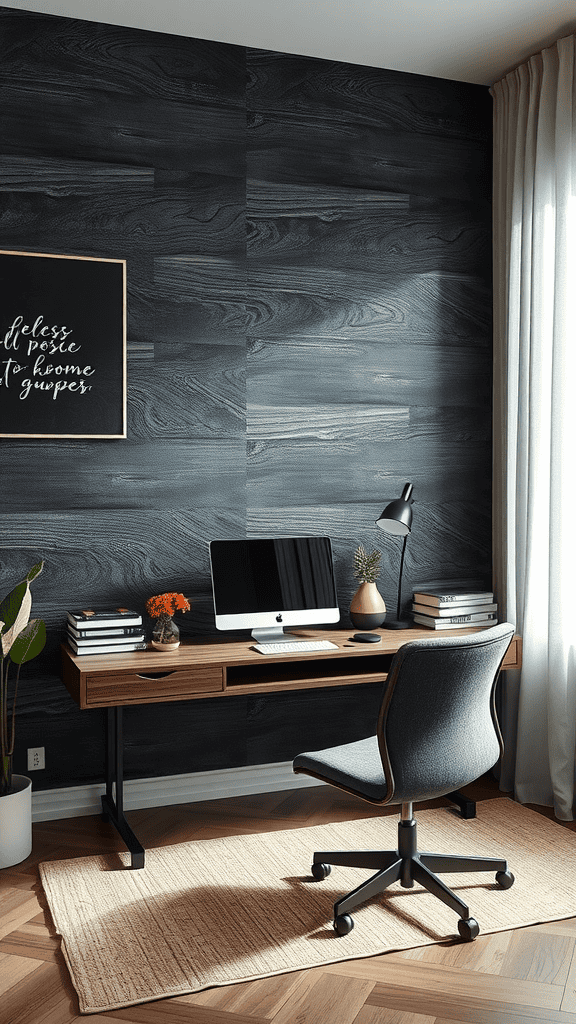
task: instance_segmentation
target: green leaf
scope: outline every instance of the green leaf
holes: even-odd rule
[[[33,580],[43,571],[44,561],[42,560],[32,567],[32,569],[28,573],[26,578],[30,584]]]
[[[0,605],[0,614],[9,628],[1,633],[1,643],[3,656],[8,654],[15,639],[28,622],[31,609],[31,596],[28,581],[24,580],[8,595]]]
[[[43,570],[44,560],[34,565],[27,575],[4,599],[0,604],[0,620],[4,620],[4,628],[0,628],[2,656],[8,655],[16,638],[29,621],[32,600],[30,590],[30,582]]]
[[[46,629],[44,621],[40,619],[32,619],[27,625],[19,634],[12,644],[10,652],[10,658],[13,663],[20,665],[31,660],[41,653],[46,643]]]
[[[28,587],[28,580],[23,580],[4,598],[0,604],[0,617],[4,622],[7,627],[11,627],[17,618],[22,602],[24,596]]]

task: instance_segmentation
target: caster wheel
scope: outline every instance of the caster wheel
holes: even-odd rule
[[[465,941],[471,941],[479,935],[479,926],[476,920],[472,918],[465,919],[461,918],[458,922],[458,929],[461,936]]]
[[[334,929],[337,935],[342,936],[350,933],[354,926],[354,922],[351,916],[347,914],[337,916],[334,920]]]
[[[500,871],[496,873],[496,881],[501,888],[506,889],[510,888],[514,883],[515,879],[513,874],[509,870],[505,871]]]
[[[331,867],[329,864],[319,863],[313,863],[311,868],[311,872],[315,880],[322,880],[328,876],[331,872]]]

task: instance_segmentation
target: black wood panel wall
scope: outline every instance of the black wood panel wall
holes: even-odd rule
[[[394,608],[400,543],[375,530],[374,519],[409,479],[414,485],[415,523],[406,553],[406,590],[429,583],[489,586],[491,577],[491,310],[490,221],[491,106],[487,89],[461,83],[4,9],[0,11],[0,248],[127,259],[128,290],[128,439],[119,441],[3,440],[0,445],[1,580],[5,592],[42,556],[47,567],[34,586],[34,612],[47,620],[50,639],[44,655],[22,671],[16,770],[25,770],[25,748],[45,745],[47,770],[34,776],[36,789],[98,781],[103,769],[102,714],[77,710],[59,680],[58,648],[68,607],[121,603],[143,610],[147,596],[174,588],[190,597],[193,611],[180,621],[185,636],[214,632],[206,542],[213,538],[318,533],[333,537],[343,625],[353,590],[352,553],[359,542],[383,550],[382,594]],[[378,687],[251,697],[129,709],[126,774],[141,777],[290,759],[301,747],[333,742],[370,731]]]

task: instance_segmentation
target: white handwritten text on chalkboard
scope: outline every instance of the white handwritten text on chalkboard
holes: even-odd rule
[[[7,388],[12,385],[20,388],[19,400],[27,399],[32,390],[51,391],[53,400],[63,391],[75,392],[81,394],[89,392],[93,388],[84,380],[96,371],[92,366],[72,363],[59,363],[46,362],[48,356],[73,354],[81,350],[81,344],[67,340],[74,330],[64,326],[45,324],[43,315],[38,315],[33,325],[25,324],[23,315],[17,315],[0,343],[6,352],[18,353],[18,357],[10,355],[7,359],[0,360],[0,386]],[[21,358],[32,359],[32,363],[19,363]]]

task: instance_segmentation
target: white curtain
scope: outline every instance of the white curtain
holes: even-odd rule
[[[500,784],[522,802],[552,806],[558,819],[572,820],[575,812],[576,689],[576,195],[575,36],[567,36],[529,60],[494,86],[494,276],[495,286],[494,431],[494,551],[495,585],[502,616],[515,624],[523,639],[522,673],[503,673],[503,724],[506,746]]]

